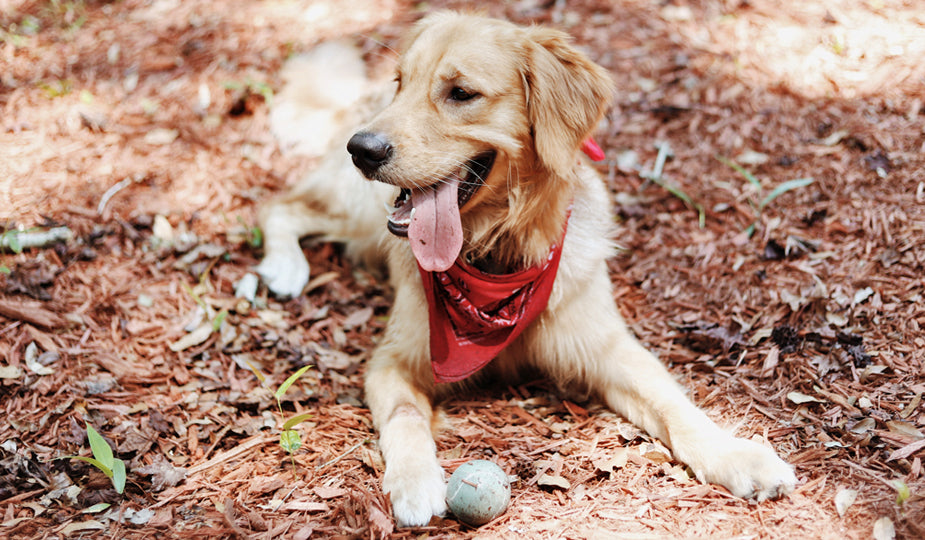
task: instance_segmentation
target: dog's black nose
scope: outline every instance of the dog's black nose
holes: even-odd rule
[[[367,132],[359,132],[351,137],[347,144],[347,150],[351,154],[353,163],[365,176],[369,177],[380,167],[388,162],[393,152],[393,147],[383,135],[377,133]]]

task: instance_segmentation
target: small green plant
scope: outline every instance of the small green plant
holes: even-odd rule
[[[11,275],[12,271],[9,267],[4,264],[0,264],[0,274]]]
[[[62,79],[49,83],[39,83],[38,86],[44,91],[47,98],[52,99],[64,96],[70,94],[73,90],[73,83],[68,79]]]
[[[746,233],[749,238],[754,234],[761,215],[765,208],[774,200],[781,195],[789,191],[810,185],[814,182],[814,178],[809,177],[786,181],[778,185],[768,194],[761,199],[757,204],[749,197],[748,202],[755,214],[755,220],[747,227]],[[750,172],[738,164],[726,158],[717,155],[716,159],[741,175],[755,188],[758,195],[760,196],[764,189],[762,183]]]
[[[217,332],[221,326],[228,314],[228,309],[223,309],[216,313],[194,289],[184,282],[181,285],[185,291],[189,294],[200,307],[209,319],[211,323],[213,332]],[[205,271],[200,277],[200,285],[204,285],[209,271]]]
[[[312,417],[311,413],[304,413],[285,419],[280,436],[280,445],[285,451],[289,453],[295,477],[296,465],[294,459],[294,452],[300,448],[302,444],[300,434],[293,428],[302,422]],[[279,386],[274,394],[281,417],[285,418],[281,403],[281,399],[290,386],[300,378],[311,366],[304,366],[288,378]]]
[[[242,91],[247,93],[261,96],[267,105],[272,105],[273,95],[273,90],[267,83],[248,78],[244,82],[236,81],[227,81],[223,83],[223,88],[234,91]]]
[[[289,388],[293,384],[307,371],[312,367],[310,366],[304,366],[284,381],[275,391],[274,396],[280,416],[285,419],[282,427],[279,445],[289,454],[293,469],[293,474],[297,479],[294,453],[301,447],[302,443],[300,434],[294,428],[302,422],[312,417],[312,414],[306,413],[296,415],[287,419],[281,405],[281,398]],[[262,384],[266,384],[266,378],[260,371],[260,370],[249,362],[246,362],[248,367]]]
[[[241,226],[245,228],[245,238],[248,245],[254,249],[259,249],[263,244],[263,234],[261,228],[258,226],[249,226],[241,216],[238,216],[238,221]]]
[[[702,205],[694,201],[691,197],[678,187],[670,184],[663,178],[662,173],[665,162],[672,153],[668,143],[657,143],[658,152],[655,164],[652,172],[640,174],[643,178],[652,181],[689,206],[694,208],[698,213],[698,224],[701,229],[705,226],[705,211]]]
[[[907,484],[900,480],[894,480],[893,484],[897,491],[896,504],[901,507],[911,496],[911,491]]]
[[[0,234],[0,250],[7,249],[17,254],[21,253],[23,251],[23,247],[20,241],[19,231],[15,229],[10,229]]]
[[[103,437],[88,423],[86,425],[87,436],[93,456],[93,458],[82,456],[65,456],[58,459],[75,459],[84,461],[96,467],[112,481],[114,487],[119,494],[123,493],[126,481],[127,473],[124,461],[114,457],[112,449]]]

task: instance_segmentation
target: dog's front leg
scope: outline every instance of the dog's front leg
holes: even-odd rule
[[[310,269],[300,245],[300,237],[317,231],[317,218],[304,202],[305,194],[297,193],[278,198],[261,207],[258,216],[259,225],[264,235],[264,257],[256,269],[263,280],[274,294],[284,297],[294,297],[299,295],[309,280]]]
[[[773,450],[757,442],[736,437],[720,428],[689,400],[661,363],[625,330],[621,329],[616,338],[608,364],[604,366],[601,381],[604,385],[604,397],[610,406],[641,427],[667,444],[672,450],[676,458],[689,465],[700,480],[725,486],[736,496],[763,500],[789,494],[794,488],[796,480],[792,467],[779,458]]]
[[[433,409],[431,397],[434,388],[430,378],[426,306],[412,287],[396,289],[396,300],[384,338],[370,360],[366,380],[366,399],[380,435],[379,443],[386,467],[383,483],[383,491],[389,493],[396,522],[400,527],[425,526],[434,515],[444,515],[446,508],[445,497],[446,489],[444,472],[437,460],[436,447],[432,433]]]
[[[723,485],[737,496],[762,500],[788,494],[794,489],[796,479],[791,466],[778,457],[772,449],[753,441],[735,437],[718,426],[690,401],[665,367],[632,336],[608,295],[594,294],[609,287],[606,271],[602,269],[583,295],[573,297],[544,320],[536,335],[540,347],[532,354],[541,359],[543,351],[552,351],[550,370],[563,381],[580,376],[594,393],[602,397],[612,409],[668,445],[677,459],[689,465],[701,481]]]

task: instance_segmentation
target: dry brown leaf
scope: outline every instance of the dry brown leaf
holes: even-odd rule
[[[567,490],[571,488],[571,483],[566,479],[559,475],[542,474],[537,480],[537,485],[550,488]]]
[[[152,488],[156,491],[161,491],[167,487],[173,487],[186,477],[186,470],[181,468],[176,467],[160,454],[155,452],[152,464],[136,468],[134,471],[140,474],[151,476]]]
[[[597,470],[608,474],[612,477],[616,469],[622,468],[626,465],[628,458],[628,452],[626,448],[617,448],[608,454],[598,459],[593,461],[593,463]]]

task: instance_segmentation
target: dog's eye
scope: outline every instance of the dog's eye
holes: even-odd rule
[[[458,102],[468,101],[480,95],[476,92],[469,91],[460,87],[453,87],[449,93],[449,98],[454,101],[460,101]]]

